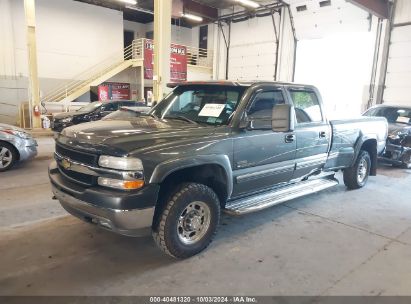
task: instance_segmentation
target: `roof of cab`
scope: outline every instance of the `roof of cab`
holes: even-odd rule
[[[248,81],[241,81],[219,80],[210,80],[208,81],[193,81],[179,82],[171,83],[167,84],[168,87],[173,88],[177,86],[192,85],[215,85],[236,86],[245,86],[247,87],[256,84],[260,84],[265,83],[269,84],[290,85],[305,86],[304,84],[300,84],[287,82],[271,81],[270,80],[266,81],[262,80]]]

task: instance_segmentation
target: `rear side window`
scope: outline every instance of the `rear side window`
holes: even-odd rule
[[[267,120],[271,121],[272,115],[273,107],[278,104],[284,104],[285,102],[282,92],[279,90],[274,90],[272,91],[266,91],[258,92],[254,98],[251,106],[248,111],[248,117],[252,120]]]
[[[305,123],[322,122],[323,120],[321,109],[317,96],[315,92],[307,90],[308,91],[302,90],[290,90],[290,94],[295,108],[296,118],[298,123]]]

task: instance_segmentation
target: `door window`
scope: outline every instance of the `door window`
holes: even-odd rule
[[[272,122],[272,112],[275,105],[280,104],[284,104],[285,102],[282,92],[279,90],[274,90],[272,91],[266,91],[258,92],[254,98],[252,104],[247,113],[248,119],[252,121],[254,128],[271,128]]]
[[[278,104],[284,104],[285,102],[282,92],[279,89],[274,91],[264,91],[257,93],[247,114],[248,114],[249,119],[254,120],[266,120],[271,121],[273,107]]]
[[[291,90],[290,93],[295,109],[296,117],[298,123],[322,122],[323,120],[321,109],[318,99],[314,91]]]

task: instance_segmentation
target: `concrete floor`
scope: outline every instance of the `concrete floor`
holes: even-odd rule
[[[366,189],[347,191],[343,185],[253,214],[236,218],[224,216],[216,239],[205,252],[188,260],[176,261],[162,254],[156,247],[150,237],[134,239],[116,235],[80,221],[66,213],[51,196],[46,169],[52,156],[53,142],[48,138],[40,138],[40,153],[37,159],[0,175],[0,295],[368,295],[411,295],[411,170],[398,169],[387,166],[379,168],[379,177],[370,179]]]

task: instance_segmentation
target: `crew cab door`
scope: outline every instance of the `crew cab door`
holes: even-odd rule
[[[233,149],[233,169],[234,184],[233,187],[233,197],[254,192],[275,186],[277,184],[287,182],[292,178],[295,165],[295,156],[296,142],[293,132],[274,132],[272,129],[272,121],[273,107],[278,104],[283,104],[287,103],[284,91],[282,87],[274,86],[259,86],[251,96],[250,101],[245,109],[244,118],[248,123],[248,127],[239,130],[234,138]]]
[[[324,166],[327,159],[331,137],[331,129],[329,124],[325,118],[321,101],[317,90],[311,87],[287,87],[288,95],[295,108],[296,122],[295,130],[296,138],[296,169],[294,173],[293,179],[302,177],[312,172],[320,169]]]

